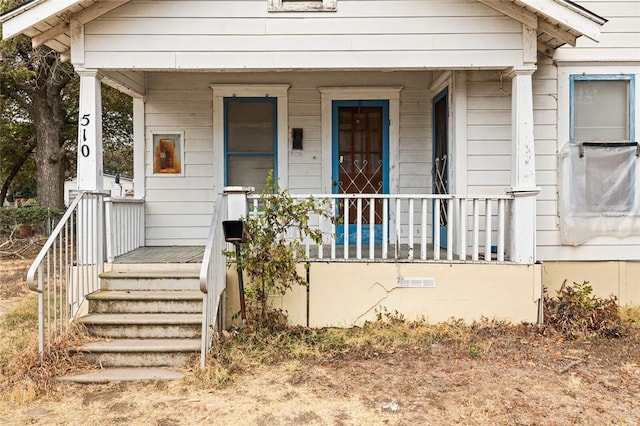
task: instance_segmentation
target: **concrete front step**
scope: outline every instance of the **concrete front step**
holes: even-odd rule
[[[88,362],[107,367],[143,367],[166,366],[182,366],[200,352],[201,339],[114,339],[109,341],[88,343],[76,348],[75,351],[83,353]]]
[[[175,369],[160,367],[112,367],[86,373],[66,376],[58,378],[59,381],[73,382],[82,384],[99,383],[119,382],[124,381],[167,381],[180,380],[184,378],[184,373]]]
[[[201,335],[202,315],[193,313],[94,313],[81,317],[78,321],[85,326],[90,334],[98,337],[119,338],[197,338]]]
[[[105,367],[138,367],[183,366],[191,361],[200,353],[201,340],[203,295],[199,287],[199,264],[114,264],[108,266],[101,276],[101,290],[88,296],[89,314],[77,319],[84,324],[91,335],[100,338],[113,339],[106,342],[92,342],[77,348],[77,352],[83,353],[88,362]]]
[[[203,293],[199,291],[136,290],[102,290],[86,296],[90,302],[89,307],[91,313],[202,313],[202,307]]]
[[[100,274],[102,290],[169,290],[173,291],[178,290],[187,290],[196,291],[200,290],[199,277],[191,272],[182,272],[178,271],[172,272],[144,271],[116,272],[111,271]]]

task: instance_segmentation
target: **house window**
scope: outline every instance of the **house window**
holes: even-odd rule
[[[634,133],[634,77],[629,75],[572,75],[570,82],[571,103],[570,126],[570,139],[578,154],[574,155],[575,171],[583,171],[574,175],[576,181],[574,187],[573,202],[576,212],[601,214],[627,212],[633,209],[635,194],[637,142],[633,141]]]
[[[632,141],[633,117],[632,111],[633,107],[632,97],[634,81],[633,76],[601,76],[575,75],[571,78],[572,106],[572,114],[571,139],[577,142],[594,141],[611,142]]]
[[[271,97],[226,97],[224,101],[225,131],[224,137],[225,145],[225,186],[236,186],[255,187],[257,192],[261,192],[264,188],[266,179],[269,171],[274,169],[274,177],[277,177],[276,156],[277,126],[277,98]]]
[[[300,12],[307,11],[317,11],[321,12],[326,11],[337,11],[337,0],[268,0],[268,10],[272,12],[289,11],[296,11]]]

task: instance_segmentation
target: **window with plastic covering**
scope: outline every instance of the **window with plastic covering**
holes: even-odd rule
[[[581,193],[576,193],[578,203],[577,207],[582,207],[585,212],[619,212],[630,211],[634,204],[635,157],[637,144],[632,141],[632,125],[631,78],[627,76],[572,76],[572,102],[570,138],[577,146],[579,155],[576,161],[584,163],[579,169],[584,169],[584,197],[580,197]]]
[[[571,75],[570,80],[570,140],[560,152],[560,224],[563,243],[578,245],[595,236],[612,236],[623,237],[640,231],[640,221],[638,217],[638,161],[640,150],[635,140],[634,117],[634,96],[635,78],[631,75]]]

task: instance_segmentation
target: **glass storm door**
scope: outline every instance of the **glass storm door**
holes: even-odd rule
[[[225,186],[243,186],[254,187],[258,194],[264,189],[268,171],[273,170],[274,179],[277,179],[276,160],[277,124],[277,109],[276,104],[277,98],[273,97],[252,98],[248,97],[232,97],[224,99]]]
[[[388,100],[364,100],[362,101],[333,101],[332,108],[333,144],[333,158],[332,179],[333,194],[388,194],[388,145],[389,133]],[[355,244],[357,240],[356,224],[360,215],[362,225],[361,230],[361,240],[363,244],[369,241],[371,229],[370,224],[371,200],[365,199],[359,209],[356,200],[348,200],[339,203],[338,210],[339,218],[343,219],[348,208],[348,221],[337,226],[336,237],[338,242],[344,241],[344,233],[348,232],[349,244]],[[374,225],[373,230],[376,244],[382,242],[382,199],[374,200]]]
[[[448,89],[445,89],[433,99],[433,153],[432,180],[432,194],[449,194],[449,183],[448,179],[450,158],[448,150]],[[447,248],[447,230],[449,218],[447,216],[447,202],[443,200],[440,204],[440,245]]]

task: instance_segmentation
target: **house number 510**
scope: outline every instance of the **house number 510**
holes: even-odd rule
[[[90,154],[90,147],[86,143],[87,139],[86,134],[86,127],[91,123],[90,116],[92,114],[84,114],[80,121],[80,125],[82,128],[82,139],[80,145],[80,152],[83,157],[87,158]]]

